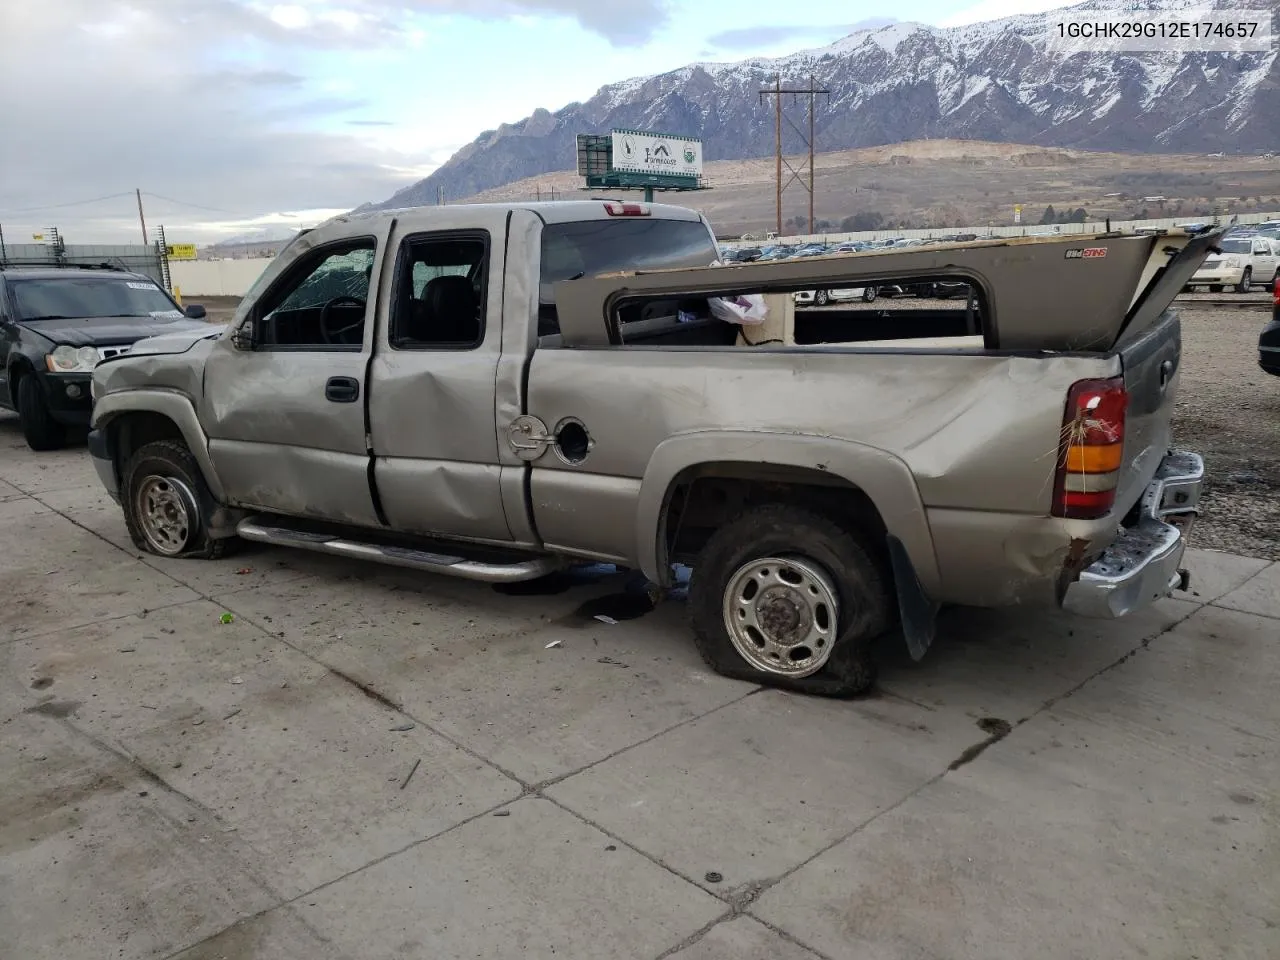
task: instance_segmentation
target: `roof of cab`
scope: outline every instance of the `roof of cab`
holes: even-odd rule
[[[581,200],[461,204],[448,204],[451,210],[472,208],[490,210],[498,209],[528,211],[536,214],[546,223],[574,222],[599,219],[623,218],[608,213],[606,203],[639,203],[634,199],[601,197]],[[433,205],[410,205],[402,207],[340,214],[327,220],[325,224],[340,222],[357,223],[391,218],[409,211],[417,213],[432,209]],[[646,203],[651,219],[697,221],[701,218],[697,210],[670,204]]]

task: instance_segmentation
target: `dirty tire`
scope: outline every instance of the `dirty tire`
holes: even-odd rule
[[[34,451],[48,451],[62,448],[66,439],[66,428],[54,419],[45,400],[43,392],[33,373],[21,377],[18,384],[17,403],[21,426],[27,445]]]
[[[689,608],[697,649],[710,667],[728,677],[819,696],[848,697],[864,692],[875,682],[875,668],[870,649],[872,641],[892,626],[895,610],[889,572],[861,534],[818,512],[785,504],[770,504],[751,508],[717,530],[707,542],[694,565],[689,590]],[[788,677],[760,670],[735,649],[724,621],[723,602],[735,572],[756,558],[794,556],[823,568],[837,591],[839,615],[829,659],[818,671],[806,677]]]
[[[875,301],[878,295],[878,289],[874,287],[866,287],[863,291],[862,298],[864,302],[871,302]]]
[[[212,539],[208,533],[207,520],[216,506],[198,465],[186,445],[178,441],[162,440],[145,444],[134,453],[124,467],[121,478],[121,500],[127,527],[132,540],[139,549],[159,556],[206,559],[218,559],[230,553],[237,542],[236,538]],[[194,516],[188,516],[183,546],[176,552],[167,552],[152,545],[145,531],[147,522],[140,512],[140,495],[143,487],[156,478],[166,481],[177,481],[191,494],[194,501]]]
[[[830,296],[827,290],[820,290],[815,293],[814,301],[816,306],[826,306],[830,301]]]
[[[1235,285],[1235,292],[1241,294],[1249,294],[1252,290],[1252,269],[1247,267],[1242,274],[1241,282]]]

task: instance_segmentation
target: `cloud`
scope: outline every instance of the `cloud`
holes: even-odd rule
[[[343,113],[369,113],[365,98],[317,85],[282,52],[294,45],[335,47],[394,28],[362,16],[283,27],[262,10],[226,0],[193,0],[164,4],[143,0],[60,0],[56,3],[0,3],[0,33],[7,47],[0,61],[0,88],[24,90],[22,96],[6,98],[2,113],[9,136],[0,137],[0,222],[13,237],[52,223],[70,240],[134,240],[137,215],[128,196],[51,209],[47,207],[141,189],[146,195],[148,225],[164,224],[174,242],[183,242],[182,229],[199,234],[202,221],[257,217],[271,211],[351,207],[388,196],[422,174],[423,158],[386,149],[343,124]]]
[[[749,50],[792,40],[806,42],[816,39],[834,39],[862,30],[870,30],[900,22],[893,18],[872,18],[848,25],[817,26],[813,25],[764,25],[730,29],[715,34],[707,38],[707,42],[716,48],[723,50],[745,49]]]
[[[616,45],[638,45],[652,39],[668,21],[672,0],[521,0],[399,0],[408,8],[430,13],[444,13],[481,19],[545,15],[568,17],[579,23],[583,28],[599,35]],[[362,0],[368,4],[384,5],[380,0]]]
[[[344,122],[349,126],[372,127],[389,127],[395,125],[393,121],[366,119],[349,119]]]

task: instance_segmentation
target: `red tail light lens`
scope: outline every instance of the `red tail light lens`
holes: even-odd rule
[[[1053,515],[1066,518],[1095,519],[1106,515],[1113,508],[1123,460],[1123,446],[1128,397],[1122,377],[1110,379],[1078,381],[1069,390],[1064,418],[1056,477]]]
[[[611,216],[650,216],[650,210],[648,206],[641,203],[619,202],[610,201],[604,203],[605,210]]]

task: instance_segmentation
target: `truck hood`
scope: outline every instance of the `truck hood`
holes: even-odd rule
[[[218,338],[226,330],[226,324],[215,325],[199,322],[196,329],[169,332],[156,336],[151,336],[137,341],[126,356],[135,357],[140,355],[175,354],[184,353],[199,341]]]
[[[132,317],[82,318],[61,320],[35,320],[22,322],[22,326],[58,344],[78,347],[128,344],[146,338],[169,334],[193,334],[207,333],[215,328],[203,321],[184,318],[148,317]]]

